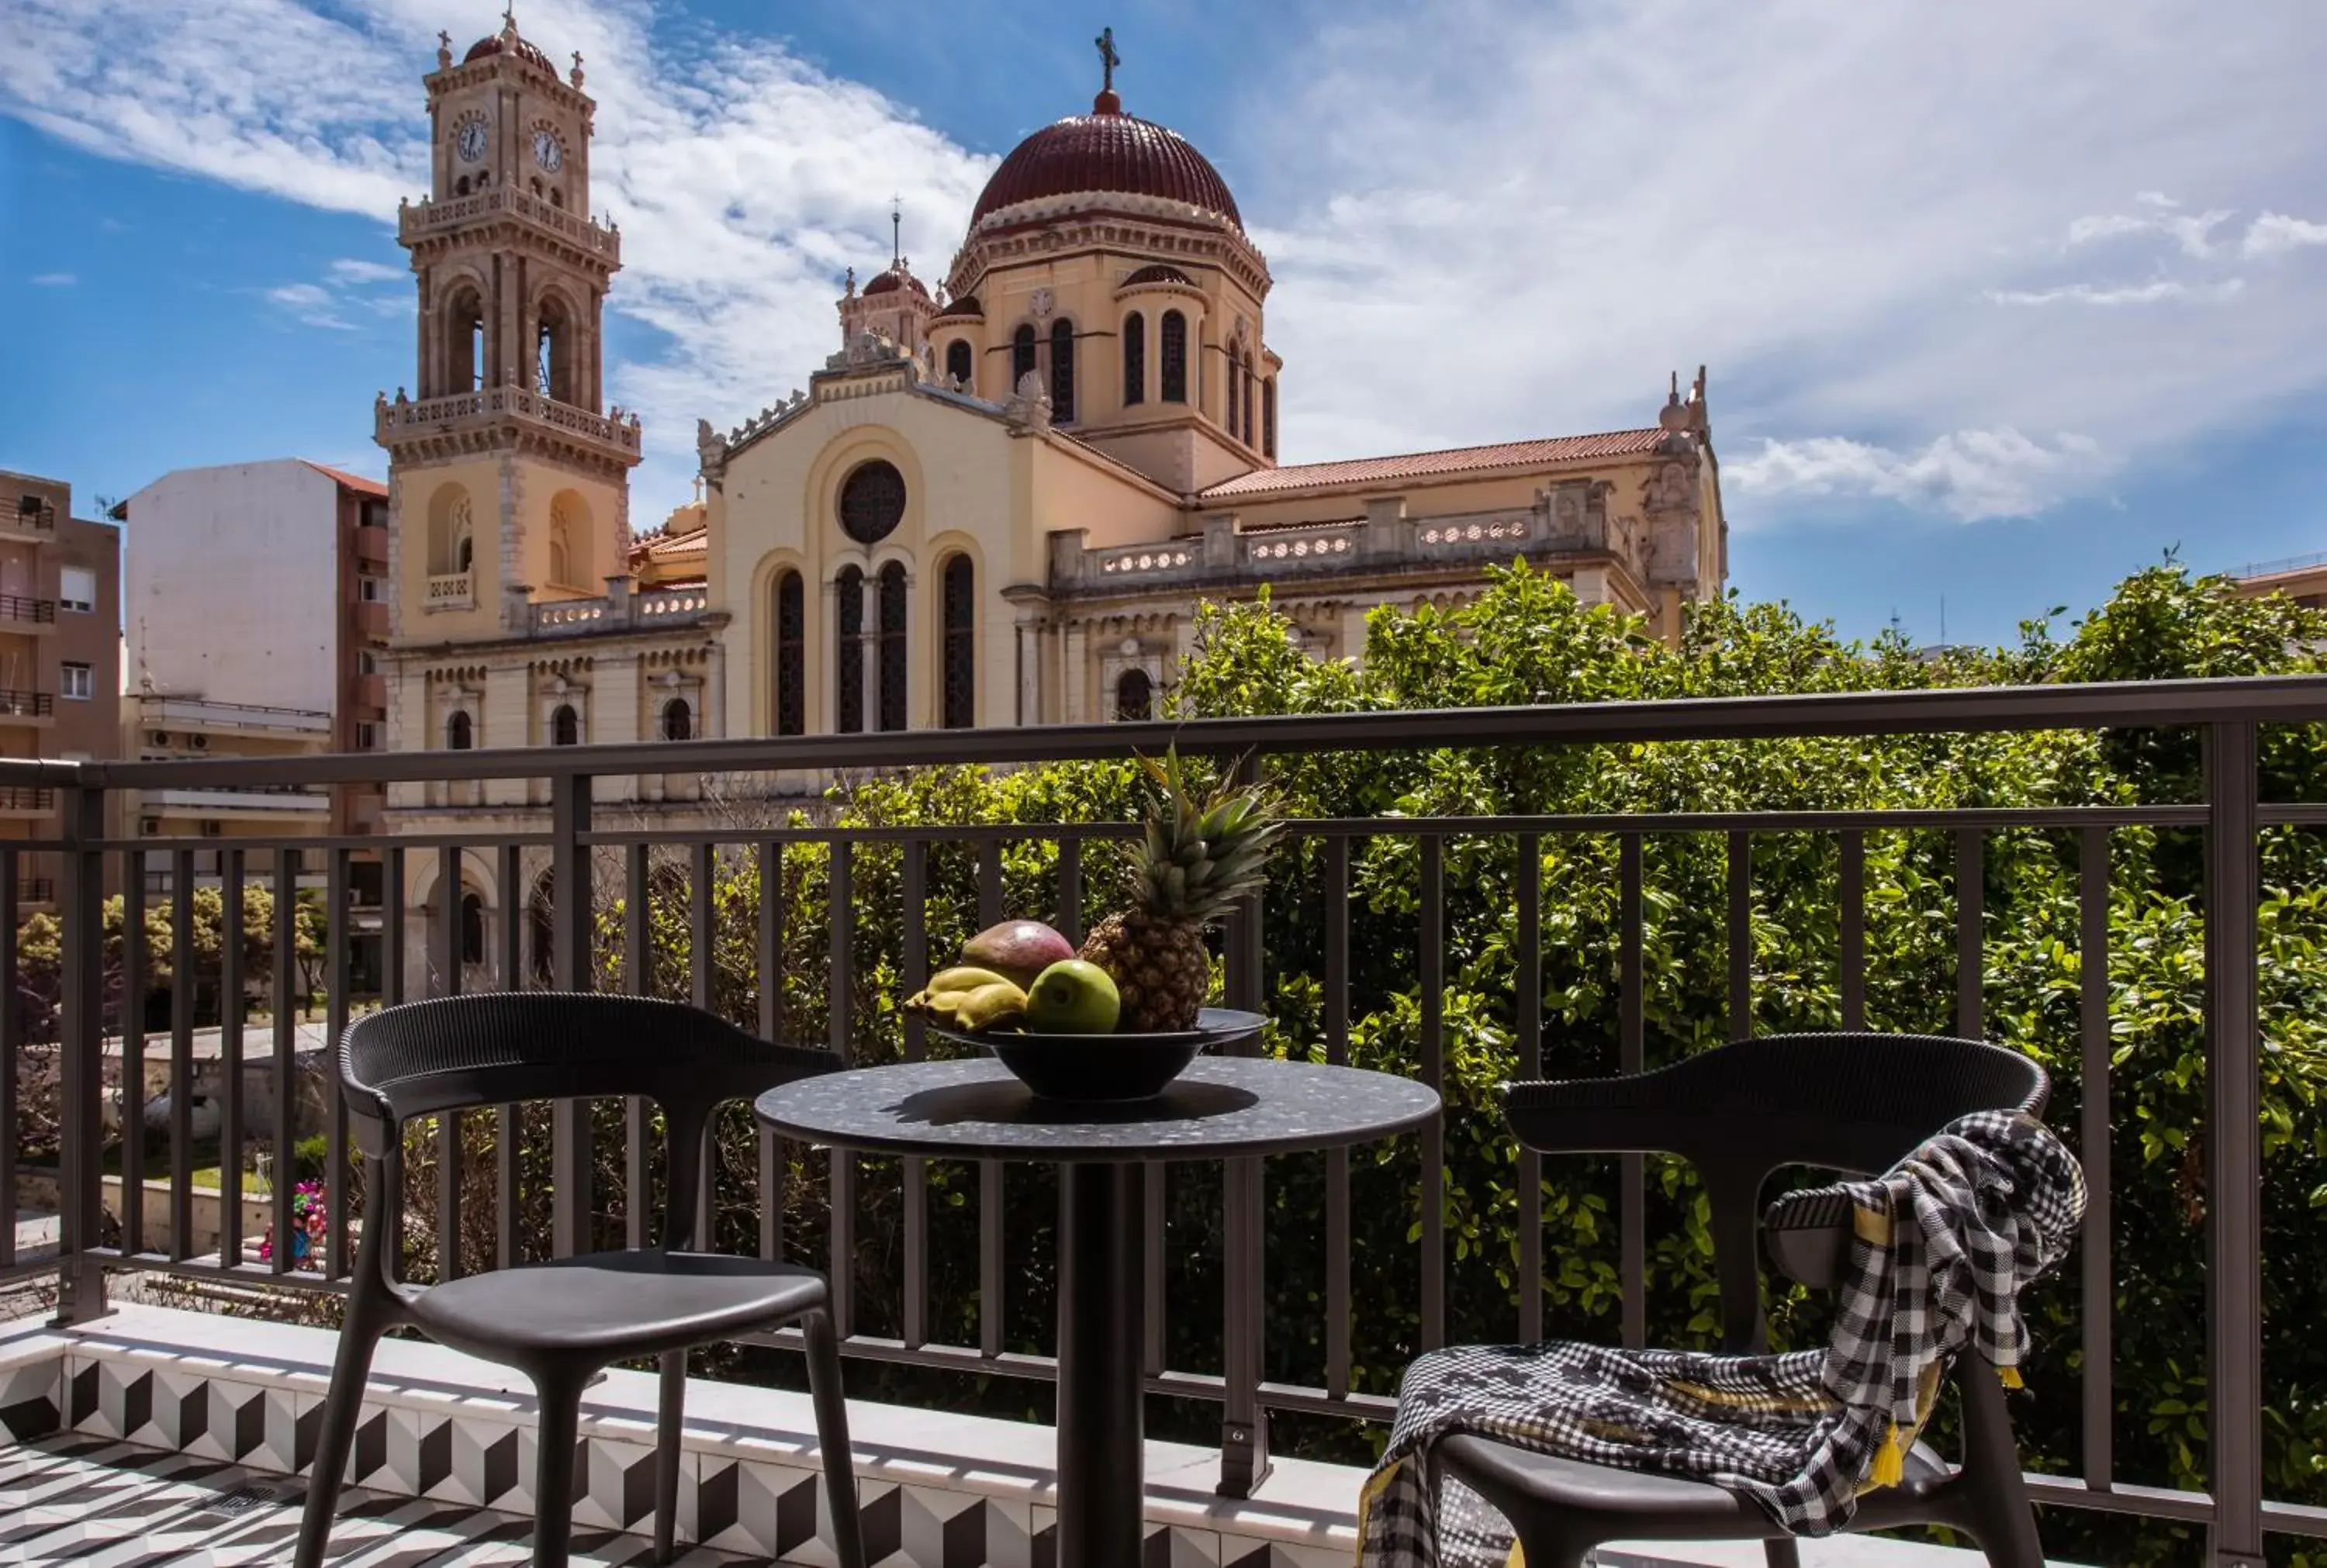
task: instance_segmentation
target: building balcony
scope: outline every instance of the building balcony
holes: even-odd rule
[[[389,552],[389,530],[384,525],[359,525],[354,531],[354,553],[360,565],[376,573],[384,573],[387,568]]]
[[[193,785],[136,791],[136,811],[143,817],[257,822],[327,818],[332,803],[328,788],[255,782],[242,785]]]
[[[529,449],[564,454],[624,471],[640,461],[641,427],[636,415],[599,415],[517,386],[493,386],[451,396],[423,400],[376,398],[375,437],[381,446],[416,456],[452,457],[491,451],[511,436]]]
[[[0,816],[11,817],[39,817],[52,815],[56,807],[56,795],[52,788],[9,786],[0,788]]]
[[[26,507],[21,500],[15,504],[0,504],[0,538],[9,538],[35,543],[45,543],[54,540],[56,529],[56,512],[52,504],[42,499]]]
[[[0,725],[14,725],[21,727],[48,727],[54,723],[54,695],[50,693],[0,687]]]
[[[139,730],[187,737],[189,750],[208,750],[216,737],[245,736],[272,740],[310,739],[320,744],[328,742],[332,731],[332,714],[327,711],[208,700],[199,696],[145,693],[135,696]],[[176,744],[174,740],[155,744]]]
[[[388,699],[387,677],[381,674],[359,675],[352,679],[348,695],[350,705],[358,711],[350,716],[362,719],[379,719],[385,717]]]
[[[53,631],[56,621],[57,606],[53,600],[0,594],[0,633],[11,632],[44,635]]]
[[[352,626],[359,636],[373,639],[383,639],[389,635],[391,625],[390,605],[384,600],[359,600],[352,607]]]
[[[633,592],[625,586],[603,598],[542,601],[531,605],[532,631],[537,637],[579,636],[691,623],[711,611],[706,593],[700,587]]]
[[[229,840],[229,851],[303,850],[350,889],[353,855],[381,855],[385,1003],[464,989],[605,988],[699,994],[762,1038],[827,1044],[844,1072],[943,1053],[885,994],[916,988],[969,929],[1015,911],[1079,935],[1113,909],[1101,875],[1139,828],[1106,812],[1013,818],[973,770],[1182,753],[1236,761],[1323,807],[1289,821],[1266,887],[1222,937],[1221,999],[1272,1015],[1259,1055],[1368,1066],[1438,1090],[1443,1109],[1419,1130],[1350,1153],[1152,1166],[1149,1244],[1122,1255],[1151,1420],[1144,1503],[1151,1560],[1217,1568],[1347,1568],[1359,1487],[1406,1363],[1439,1343],[1711,1343],[1710,1247],[1695,1180],[1661,1156],[1534,1156],[1511,1143],[1496,1089],[1513,1078],[1599,1078],[1763,1033],[1942,1031],[2036,1057],[2055,1080],[2045,1118],[2082,1159],[2092,1195],[2074,1252],[2036,1290],[2018,1435],[2045,1543],[2058,1561],[2260,1563],[2327,1535],[2327,1497],[2301,1422],[2322,1364],[2306,1312],[2327,1228],[2306,1124],[2276,1119],[2318,1053],[2301,1011],[2321,962],[2300,879],[2276,880],[2327,808],[2257,785],[2260,737],[2327,728],[2327,677],[1266,716],[500,751],[90,765],[90,789],[475,786],[510,804],[354,850],[304,822]],[[406,1283],[642,1238],[663,1175],[641,1109],[527,1105],[412,1136],[401,1194],[355,1190],[346,1125],[318,1094],[276,1112],[229,1075],[216,1107],[253,1156],[229,1160],[175,1126],[152,1130],[156,1162],[234,1172],[235,1189],[107,1191],[99,1073],[64,1078],[66,1245],[0,1257],[0,1274],[70,1281],[58,1322],[0,1334],[1,1468],[40,1462],[60,1489],[10,1521],[64,1531],[76,1489],[96,1508],[129,1500],[246,1522],[253,1562],[283,1542],[336,1339],[311,1324],[347,1286],[363,1230],[393,1213]],[[1025,1416],[1058,1376],[1059,1191],[1041,1168],[860,1156],[762,1138],[738,1117],[708,1166],[715,1250],[788,1259],[830,1274],[835,1326],[853,1370],[853,1455],[878,1568],[1056,1561],[1057,1432]],[[447,1537],[522,1552],[535,1405],[520,1378],[439,1347],[388,1340],[369,1386],[339,1550],[444,1550]],[[812,1428],[787,1334],[740,1344],[687,1392],[680,1535],[712,1554],[820,1563]],[[1959,805],[1960,762],[2013,737],[2121,734],[2128,726],[2204,735],[2203,776]],[[613,1370],[584,1399],[582,1525],[610,1560],[640,1558],[650,1494],[653,1373]],[[964,764],[939,817],[913,817],[888,793],[874,821],[794,815],[769,781],[818,771],[882,781]],[[281,1173],[316,1136],[328,1196],[316,1249],[288,1256],[289,1188],[248,1209],[258,1153]],[[86,1065],[107,1056],[96,1010],[37,1010],[0,1047]],[[1812,1568],[1977,1568],[1923,1543],[1835,1538],[1805,1545]],[[679,773],[724,780],[715,810],[608,810],[621,779]],[[1933,773],[1930,800],[1805,791],[1832,775],[1871,776],[1877,740]],[[1602,1559],[1633,1568],[1760,1563],[1760,1548],[1626,1545]],[[289,1080],[304,1046],[289,1013],[228,1037]],[[1628,767],[1655,803],[1589,808],[1562,785]],[[252,994],[304,985],[293,945],[248,943]],[[190,1016],[123,1046],[155,1069],[197,1048]],[[102,975],[106,929],[94,919],[60,932],[67,972]],[[349,942],[322,961],[330,1018],[358,1005]],[[134,1274],[210,1311],[106,1302]],[[217,839],[98,848],[102,857],[220,854]],[[198,1244],[165,1231],[207,1190],[215,1218]],[[56,764],[1,763],[0,787],[47,788]],[[1770,1276],[1796,1348],[1812,1321]],[[2182,1405],[2161,1437],[2151,1404],[2170,1377]],[[2191,1367],[2210,1367],[2201,1412],[2184,1402]],[[2142,1138],[2161,1125],[2187,1140],[2154,1158]],[[1411,800],[1452,779],[1436,816]],[[516,805],[546,780],[556,809]]]
[[[426,581],[425,608],[430,611],[472,609],[475,603],[474,574],[471,572],[431,575]]]
[[[569,246],[611,272],[621,266],[621,238],[619,231],[519,190],[504,188],[443,201],[425,200],[400,207],[398,221],[399,242],[407,247],[417,246],[438,236],[490,220],[509,221]]]

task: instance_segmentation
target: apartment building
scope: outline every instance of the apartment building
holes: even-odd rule
[[[378,750],[384,742],[386,692],[378,658],[388,632],[387,487],[368,479],[298,459],[177,470],[149,483],[114,510],[130,528],[125,622],[128,678],[123,700],[124,753],[146,759],[276,756]],[[142,836],[218,840],[216,848],[193,852],[192,871],[201,882],[220,877],[238,838],[367,835],[379,830],[382,801],[378,786],[147,789],[128,805]],[[359,974],[375,967],[378,943],[379,869],[376,856],[360,855],[351,874],[353,954]],[[145,863],[148,890],[167,891],[178,868],[173,854],[156,851]],[[318,852],[296,868],[301,887],[323,887],[328,868]],[[273,875],[272,855],[256,848],[242,851],[246,876]]]
[[[110,523],[74,518],[70,485],[57,480],[0,470],[0,756],[87,761],[117,755],[119,737],[121,531]],[[0,789],[0,842],[52,836],[56,826],[53,791],[33,789]],[[53,906],[59,869],[53,854],[18,856],[19,897],[27,910]]]

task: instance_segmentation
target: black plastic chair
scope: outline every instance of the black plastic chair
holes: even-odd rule
[[[1969,1041],[1933,1037],[1836,1033],[1762,1037],[1716,1049],[1653,1072],[1606,1079],[1513,1083],[1503,1089],[1508,1120],[1524,1144],[1545,1153],[1664,1153],[1686,1157],[1697,1167],[1708,1197],[1726,1352],[1758,1353],[1769,1348],[1754,1239],[1762,1231],[1779,1271],[1813,1288],[1834,1288],[1847,1261],[1851,1230],[1846,1204],[1807,1199],[1773,1204],[1765,1222],[1758,1211],[1762,1182],[1780,1167],[1811,1166],[1859,1176],[1884,1171],[1959,1115],[1984,1109],[2041,1111],[2050,1091],[2043,1069],[2016,1052]],[[1514,1526],[1528,1568],[1579,1568],[1603,1542],[1636,1539],[1764,1539],[1771,1568],[1794,1568],[1796,1545],[1756,1502],[1709,1483],[1619,1470],[1528,1451],[1468,1434],[1433,1445],[1433,1486],[1453,1477],[1486,1498]],[[1904,1481],[1861,1498],[1850,1530],[1943,1524],[1973,1537],[1996,1568],[2043,1568],[2042,1554],[1998,1375],[1986,1359],[1967,1351],[1951,1370],[1963,1404],[1964,1455],[1957,1469],[1919,1442],[1906,1459]]]
[[[660,1358],[655,1553],[668,1562],[674,1545],[687,1349],[794,1321],[802,1325],[818,1442],[842,1568],[864,1564],[836,1344],[823,1275],[793,1265],[683,1249],[701,1243],[696,1181],[708,1120],[720,1104],[839,1066],[825,1051],[767,1043],[695,1008],[642,998],[537,993],[452,997],[391,1007],[350,1025],[339,1045],[336,1073],[372,1195],[314,1457],[295,1562],[299,1568],[318,1568],[327,1545],[375,1343],[387,1330],[407,1326],[455,1349],[521,1371],[534,1382],[539,1408],[534,1563],[550,1568],[568,1563],[580,1399],[585,1386],[610,1363],[650,1355]],[[653,1099],[664,1113],[670,1181],[658,1248],[586,1255],[451,1279],[430,1288],[397,1283],[385,1196],[398,1190],[403,1124],[426,1115],[527,1100],[633,1097]]]

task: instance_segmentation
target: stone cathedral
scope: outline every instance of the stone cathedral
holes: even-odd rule
[[[1158,713],[1189,647],[1198,602],[1269,593],[1315,658],[1357,655],[1370,610],[1460,602],[1517,556],[1676,636],[1685,606],[1722,592],[1727,540],[1701,370],[1640,428],[1313,463],[1279,463],[1282,361],[1266,331],[1271,275],[1221,175],[1183,136],[1124,110],[1110,33],[1098,41],[1104,82],[1090,107],[1029,135],[995,169],[940,280],[923,280],[901,256],[837,300],[838,349],[781,402],[749,414],[707,409],[696,432],[701,488],[653,530],[632,529],[627,477],[640,459],[640,422],[605,402],[601,319],[621,257],[620,230],[591,216],[589,173],[594,108],[579,54],[563,72],[509,20],[457,58],[444,37],[425,83],[433,131],[431,191],[397,215],[418,292],[416,385],[378,400],[375,434],[391,456],[391,746],[407,750],[1103,721]],[[435,921],[458,918],[463,958],[488,979],[508,952],[546,974],[546,868],[463,863],[458,900],[435,886],[435,855],[411,855],[407,982],[424,985]],[[538,825],[541,792],[523,785],[399,785],[389,825],[407,833],[518,832]],[[659,775],[598,781],[603,807],[679,825],[706,818],[705,779]]]

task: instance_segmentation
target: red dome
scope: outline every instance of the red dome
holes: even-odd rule
[[[492,35],[481,39],[470,48],[463,59],[464,65],[512,49],[518,56],[555,76],[556,70],[547,56],[535,45],[512,33]]]
[[[867,296],[894,292],[909,287],[916,294],[927,297],[927,288],[917,279],[892,267],[877,275],[864,285],[862,293]]]
[[[973,210],[972,227],[993,211],[1026,201],[1087,192],[1123,192],[1183,203],[1223,217],[1240,229],[1240,216],[1226,182],[1209,161],[1179,134],[1164,126],[1119,112],[1114,93],[1102,93],[1091,114],[1065,117],[1026,138],[1005,160],[989,181]]]

